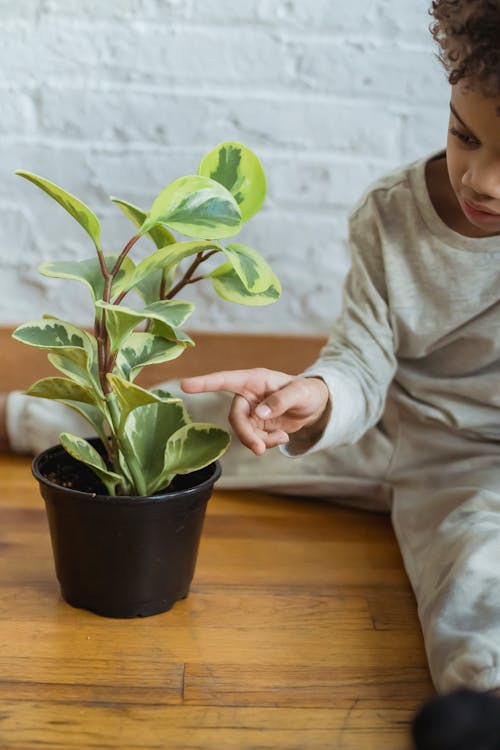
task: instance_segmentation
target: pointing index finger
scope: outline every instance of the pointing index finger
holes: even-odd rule
[[[233,370],[229,371],[219,371],[203,375],[181,379],[181,389],[187,393],[197,393],[211,391],[226,391],[235,394],[243,394],[246,389],[248,378],[248,371],[244,370]]]

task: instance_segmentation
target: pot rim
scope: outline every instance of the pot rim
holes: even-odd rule
[[[48,455],[54,456],[58,454],[69,456],[61,444],[56,444],[46,449],[35,456],[32,462],[32,474],[41,484],[58,490],[64,493],[69,493],[74,497],[82,500],[91,498],[92,502],[111,503],[134,503],[132,504],[163,502],[167,500],[173,501],[177,499],[185,498],[198,493],[202,490],[211,488],[221,475],[221,463],[217,460],[197,471],[212,468],[212,473],[208,478],[191,487],[158,494],[141,496],[137,495],[112,495],[87,492],[64,486],[50,480],[41,472],[39,465]]]

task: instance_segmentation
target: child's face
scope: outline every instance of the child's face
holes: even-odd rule
[[[475,228],[474,234],[478,236],[488,236],[500,234],[500,97],[487,97],[460,82],[451,88],[450,115],[447,145],[447,164],[450,181],[462,211],[469,224]]]

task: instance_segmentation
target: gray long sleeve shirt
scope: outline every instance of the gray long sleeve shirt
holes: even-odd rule
[[[401,404],[418,419],[429,419],[488,438],[500,439],[500,237],[472,238],[461,235],[449,228],[437,214],[430,199],[425,178],[426,158],[397,171],[380,180],[367,192],[350,216],[351,268],[344,287],[343,309],[319,358],[304,374],[322,377],[329,387],[331,398],[331,413],[321,438],[313,446],[305,430],[293,437],[283,451],[290,455],[355,442],[382,417],[387,399]]]

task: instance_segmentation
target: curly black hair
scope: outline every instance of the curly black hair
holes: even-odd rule
[[[430,28],[432,35],[440,47],[439,58],[447,71],[449,83],[454,84],[463,79],[465,84],[478,90],[486,96],[500,96],[500,0],[433,0],[429,13],[435,18]]]

